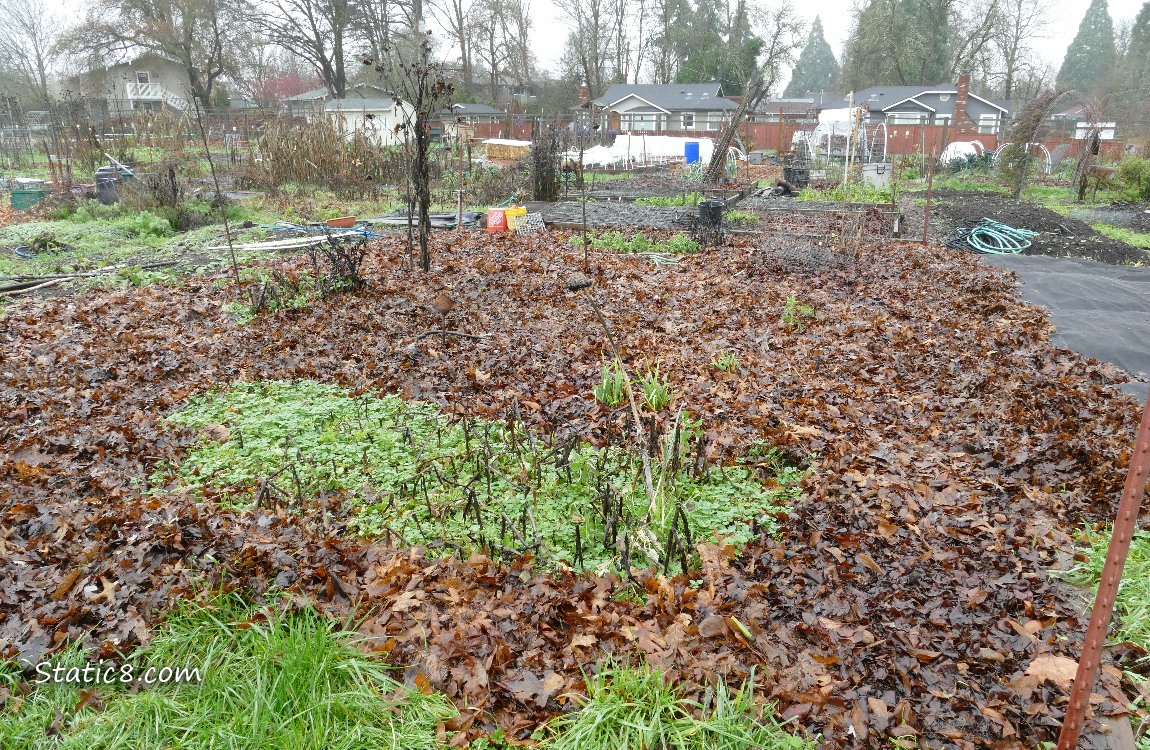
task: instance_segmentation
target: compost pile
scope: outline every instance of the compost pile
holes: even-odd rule
[[[146,639],[172,600],[220,583],[259,594],[273,582],[338,614],[359,603],[363,631],[414,683],[444,691],[468,710],[449,727],[457,743],[499,727],[523,739],[543,720],[572,707],[566,691],[581,689],[581,670],[606,653],[650,659],[699,697],[707,680],[755,678],[798,732],[821,732],[829,747],[884,747],[907,734],[932,747],[1033,747],[1055,739],[1066,702],[1068,665],[1081,648],[1083,594],[1047,573],[1068,565],[1074,527],[1110,516],[1119,495],[1138,417],[1137,404],[1109,387],[1121,374],[1049,345],[1046,314],[1019,301],[1015,277],[962,252],[905,243],[858,248],[811,272],[753,244],[705,251],[659,269],[640,258],[593,252],[590,289],[570,293],[564,280],[582,269],[582,252],[536,236],[499,236],[465,231],[433,238],[433,274],[413,272],[399,243],[376,246],[365,272],[373,280],[364,291],[236,323],[225,307],[241,297],[225,277],[191,277],[186,284],[29,302],[0,316],[0,633],[2,655],[36,661],[73,639],[86,638],[106,656]],[[467,402],[472,413],[498,418],[515,408],[538,430],[565,428],[594,439],[613,416],[591,397],[608,344],[586,298],[595,297],[629,361],[658,357],[682,404],[706,420],[714,462],[735,455],[752,438],[765,437],[812,466],[804,490],[779,539],[762,538],[740,553],[713,539],[694,578],[654,579],[635,571],[647,596],[638,604],[615,577],[547,576],[527,559],[500,565],[481,556],[442,559],[352,539],[339,516],[271,510],[235,511],[167,489],[143,496],[160,461],[176,461],[198,437],[160,422],[191,395],[237,380],[311,378],[359,389],[399,390],[412,399]],[[1122,713],[1117,669],[1106,666],[1095,710]],[[792,296],[815,312],[797,327],[779,317]],[[739,373],[719,373],[708,365],[721,350],[738,353]],[[442,290],[457,303],[441,320],[426,305]],[[488,337],[416,337],[439,326]]]
[[[1041,233],[1022,254],[1084,258],[1112,264],[1133,264],[1146,262],[1149,256],[1145,250],[1102,234],[1083,221],[1062,215],[1050,209],[1024,201],[1013,201],[1004,196],[970,195],[959,192],[953,197],[941,190],[935,211],[948,230],[957,227],[972,227],[985,217],[1009,226]]]

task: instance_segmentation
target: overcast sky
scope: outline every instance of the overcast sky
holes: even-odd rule
[[[1051,7],[1046,38],[1035,40],[1035,47],[1056,72],[1062,61],[1067,47],[1074,38],[1090,0],[1046,0]],[[809,26],[817,14],[821,17],[828,41],[841,63],[842,50],[850,30],[855,0],[817,0],[813,2],[792,2]],[[533,47],[543,67],[555,70],[562,51],[563,41],[568,33],[557,11],[549,0],[531,0],[536,30]],[[1109,0],[1109,11],[1116,25],[1124,19],[1133,20],[1145,0]]]

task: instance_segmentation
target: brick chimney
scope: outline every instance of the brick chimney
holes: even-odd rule
[[[961,128],[974,123],[967,111],[967,107],[970,82],[971,78],[969,73],[962,73],[959,78],[956,89],[957,91],[955,100],[953,121],[955,126]]]
[[[585,84],[581,84],[579,91],[579,101],[580,105],[586,105],[589,101],[590,96],[590,92],[589,87]]]

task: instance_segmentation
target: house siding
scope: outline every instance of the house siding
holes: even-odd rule
[[[72,91],[90,100],[103,102],[108,116],[126,115],[135,111],[167,108],[183,112],[189,108],[191,99],[186,73],[181,65],[148,53],[129,63],[122,63],[103,69],[75,76],[67,80],[64,88],[75,87]],[[140,84],[137,80],[137,73],[148,73],[148,84]]]

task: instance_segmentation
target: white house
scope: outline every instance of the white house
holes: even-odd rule
[[[596,110],[604,113],[607,127],[613,130],[655,133],[669,131],[718,131],[738,107],[734,101],[723,96],[719,82],[687,84],[612,84],[603,95],[591,103]]]
[[[68,77],[61,82],[59,94],[65,98],[81,97],[91,102],[101,102],[106,106],[105,116],[125,115],[139,111],[159,111],[165,108],[184,114],[192,109],[187,73],[181,65],[151,53],[145,53],[132,60]]]
[[[326,102],[323,109],[328,117],[340,120],[348,134],[360,130],[372,137],[375,142],[382,146],[402,144],[406,137],[406,123],[413,114],[410,106],[406,104],[400,105],[394,98],[376,98],[333,99]]]

